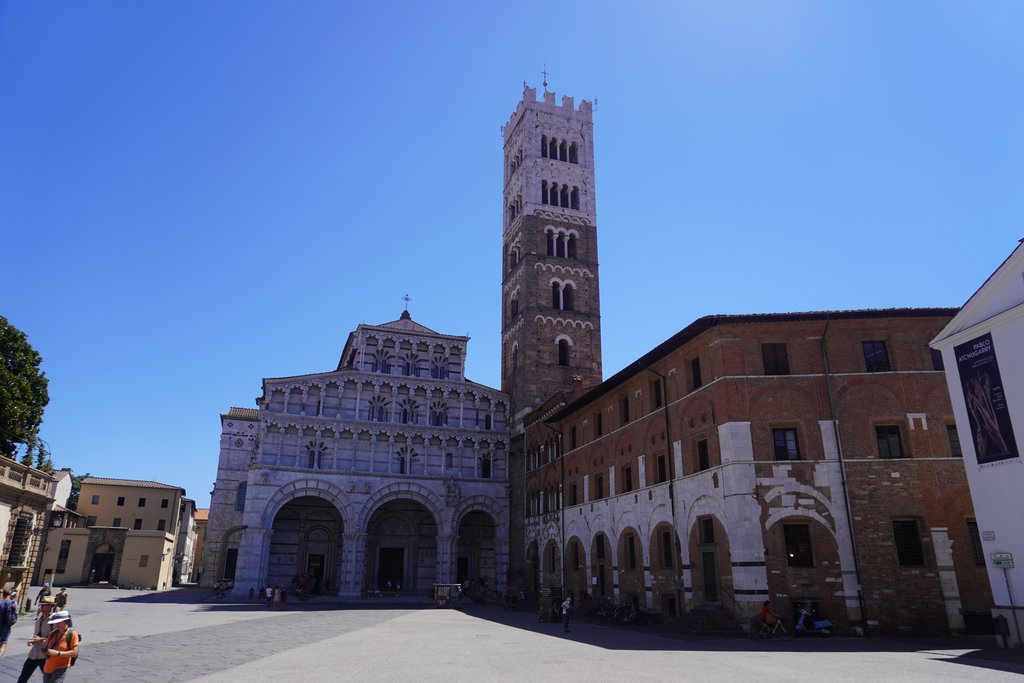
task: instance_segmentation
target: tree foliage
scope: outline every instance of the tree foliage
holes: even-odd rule
[[[47,380],[44,373],[40,371],[41,356],[29,343],[25,334],[10,324],[6,318],[0,315],[0,455],[13,459],[19,445],[25,445],[28,455],[43,447],[38,440],[38,433],[44,410],[49,401]]]

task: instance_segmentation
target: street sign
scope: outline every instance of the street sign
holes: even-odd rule
[[[1010,569],[1014,568],[1013,558],[1011,553],[991,553],[992,566],[995,568]]]

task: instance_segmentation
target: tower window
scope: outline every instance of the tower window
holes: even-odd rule
[[[570,206],[569,195],[568,187],[565,185],[561,185],[559,191],[560,206],[567,208]]]
[[[546,159],[548,155],[548,140],[546,135],[541,135],[541,156]]]
[[[559,159],[562,161],[568,161],[568,148],[567,144],[564,140],[560,142],[559,149]]]
[[[552,303],[552,307],[556,309],[561,309],[561,289],[558,283],[551,283]]]
[[[573,187],[570,198],[571,209],[579,210],[580,206],[579,187]]]
[[[554,137],[549,140],[548,153],[548,158],[554,159],[558,159],[558,154],[557,141]]]
[[[574,141],[569,147],[569,157],[568,161],[571,163],[578,164],[578,150],[577,145]]]
[[[577,240],[576,236],[570,234],[568,240],[567,247],[568,249],[567,254],[567,258],[573,259],[577,258]]]
[[[566,284],[563,289],[562,294],[562,310],[570,311],[574,311],[574,288],[572,285]]]
[[[541,183],[541,204],[549,204],[549,194],[548,183],[545,179]]]
[[[564,339],[558,341],[558,364],[561,366],[570,366],[570,346],[568,341]]]
[[[546,252],[548,256],[555,256],[555,238],[554,234],[549,230],[546,234]]]

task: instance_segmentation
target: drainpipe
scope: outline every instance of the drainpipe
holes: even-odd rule
[[[677,616],[683,612],[683,583],[681,573],[681,538],[678,532],[676,522],[676,504],[674,490],[675,473],[674,468],[674,456],[672,449],[669,412],[668,384],[667,377],[652,368],[637,362],[641,367],[659,377],[663,387],[663,413],[665,425],[667,446],[666,451],[666,456],[668,463],[669,485],[669,493],[671,517],[670,525],[672,532],[676,555],[673,562],[675,569],[675,577],[677,601]]]
[[[841,474],[842,493],[848,520],[855,574],[858,585],[858,592],[857,596],[861,614],[861,624],[864,635],[868,636],[866,603],[863,596],[860,567],[854,528],[854,520],[848,490],[847,477],[838,425],[837,410],[833,389],[827,345],[827,333],[831,319],[827,318],[821,339],[821,347],[824,364],[824,374],[827,387],[835,445]]]

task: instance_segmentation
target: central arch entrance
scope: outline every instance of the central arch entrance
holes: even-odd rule
[[[437,539],[437,527],[435,519],[423,504],[409,499],[391,500],[377,508],[371,516],[367,528],[366,554],[367,562],[366,586],[385,591],[427,591],[436,581]]]
[[[268,560],[267,577],[269,583],[285,586],[303,585],[315,593],[336,590],[335,580],[343,530],[343,521],[337,509],[329,502],[313,496],[306,496],[291,501],[282,507],[275,517]]]

